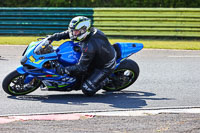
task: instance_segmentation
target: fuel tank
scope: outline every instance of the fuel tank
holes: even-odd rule
[[[78,44],[71,41],[66,41],[68,42],[65,42],[59,46],[56,50],[58,56],[58,60],[62,65],[66,66],[73,65],[77,63],[78,63],[79,60],[81,55],[81,48]]]

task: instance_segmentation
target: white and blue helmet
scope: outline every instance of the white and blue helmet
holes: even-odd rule
[[[79,41],[77,42],[84,40],[90,33],[91,24],[91,20],[89,18],[82,16],[78,16],[76,17],[71,20],[68,28],[69,32],[69,36],[72,41]]]

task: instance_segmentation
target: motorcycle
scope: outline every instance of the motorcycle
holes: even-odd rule
[[[42,91],[43,90],[54,91],[65,91],[80,90],[80,87],[84,80],[78,80],[78,77],[71,76],[66,74],[60,76],[56,71],[56,64],[60,64],[64,67],[74,65],[79,61],[82,51],[81,47],[78,44],[71,41],[67,41],[62,44],[58,47],[54,46],[51,44],[45,44],[46,39],[42,39],[35,42],[30,43],[22,55],[21,64],[17,69],[8,74],[4,79],[2,83],[3,90],[8,94],[14,96],[25,95],[34,91],[40,87]],[[115,69],[112,74],[108,77],[109,79],[109,83],[105,85],[102,89],[106,91],[119,91],[128,87],[134,83],[137,79],[139,75],[140,70],[138,64],[134,61],[127,58],[135,53],[139,51],[143,48],[143,43],[117,43],[113,45],[113,46],[117,53],[117,61],[116,59],[117,64]]]

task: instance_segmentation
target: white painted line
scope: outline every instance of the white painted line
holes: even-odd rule
[[[171,109],[155,110],[144,110],[128,111],[121,111],[105,112],[100,112],[88,113],[84,113],[82,114],[89,115],[104,116],[142,116],[155,115],[165,113],[169,113],[167,114],[174,113],[200,113],[200,108],[193,108],[191,109]]]
[[[170,58],[200,58],[200,55],[192,55],[194,56],[190,55],[192,56],[167,56]]]

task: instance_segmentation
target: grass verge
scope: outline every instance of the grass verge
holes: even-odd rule
[[[196,40],[154,40],[148,39],[150,40],[142,39],[137,40],[133,39],[116,39],[110,38],[109,41],[113,44],[117,42],[135,42],[142,43],[144,44],[144,48],[161,49],[172,49],[189,50],[200,50],[200,41]],[[8,36],[0,37],[0,45],[27,45],[31,43],[29,42],[36,41],[37,41],[37,38],[41,38],[41,36],[25,36],[27,37],[22,36],[16,37]],[[62,43],[67,40],[61,40],[63,41],[56,42],[56,41],[52,44],[57,45],[63,44]]]

